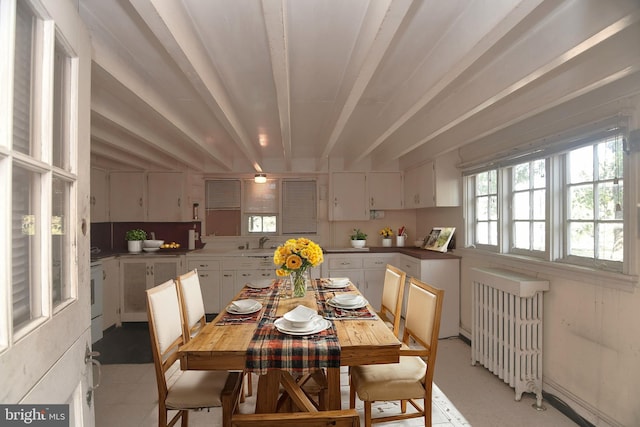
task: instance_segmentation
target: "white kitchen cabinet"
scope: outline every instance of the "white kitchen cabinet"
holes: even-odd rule
[[[363,268],[363,258],[361,255],[351,254],[326,254],[324,263],[321,265],[322,269],[322,277],[348,277],[353,284],[359,289],[362,294],[366,296],[364,292],[365,288],[365,284]]]
[[[366,189],[366,173],[362,172],[333,172],[330,176],[329,221],[360,220],[368,220],[369,216],[368,201]]]
[[[145,291],[157,285],[176,278],[182,271],[180,256],[152,257],[141,255],[131,258],[125,257],[120,260],[120,274],[121,292],[120,311],[121,321],[125,322],[130,321],[147,321],[146,304],[146,296]]]
[[[393,264],[395,258],[395,254],[329,254],[325,255],[325,261],[326,267],[322,270],[323,277],[347,277],[355,284],[358,289],[375,309],[379,309],[381,303],[382,293],[384,282],[384,272],[387,264]]]
[[[120,315],[120,277],[119,272],[120,262],[116,257],[102,260],[103,278],[103,329],[105,330],[112,326],[121,326]]]
[[[108,207],[109,205],[108,176],[106,171],[98,168],[91,168],[90,197],[90,208],[91,222],[109,222],[109,212]]]
[[[403,180],[401,172],[369,172],[366,177],[369,203],[368,205],[370,210],[398,209],[402,209],[404,204],[403,201],[404,197],[403,190]]]
[[[456,166],[457,160],[457,156],[455,152],[451,152],[439,157],[434,161],[430,161],[414,168],[409,169],[405,171],[404,182],[404,192],[405,208],[445,207],[456,206],[460,206],[461,181],[460,174]]]
[[[372,306],[378,310],[381,306],[385,273],[387,264],[393,264],[396,257],[395,254],[372,254],[370,255],[366,255],[363,259],[364,289],[365,296]]]
[[[222,272],[221,300],[221,307],[224,308],[230,302],[231,302],[237,293],[235,290],[236,288],[235,270],[224,269]]]
[[[222,286],[220,268],[220,262],[206,257],[201,258],[188,259],[188,271],[196,269],[197,271],[206,313],[208,314],[219,313],[221,309],[221,290]]]
[[[124,172],[116,171],[110,173],[109,177],[110,191],[109,197],[110,219],[113,222],[137,222],[146,220],[146,180],[144,172]]]
[[[184,195],[184,176],[182,172],[149,172],[147,176],[148,186],[147,190],[148,196],[148,202],[147,217],[148,221],[156,222],[161,221],[172,221],[176,222],[191,219],[191,214],[187,213],[188,209]]]
[[[402,254],[398,254],[397,263],[397,267],[406,272],[407,280],[403,301],[403,316],[405,315],[408,296],[408,282],[410,277],[414,277],[428,284],[445,291],[441,320],[439,338],[459,336],[460,309],[459,307],[460,301],[460,262],[458,258],[429,259],[421,260]]]

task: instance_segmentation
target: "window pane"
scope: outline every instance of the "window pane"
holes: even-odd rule
[[[485,173],[481,173],[477,175],[475,179],[476,187],[476,195],[479,196],[488,194],[489,189],[488,180],[488,174],[486,171]]]
[[[69,240],[69,210],[70,184],[58,178],[53,178],[52,206],[52,223],[51,227],[52,249],[52,297],[54,306],[70,298],[69,275],[68,267],[69,263],[68,256],[71,246]]]
[[[497,221],[490,221],[489,224],[489,240],[488,244],[493,245],[497,245],[497,238],[498,234],[497,229],[498,231],[498,225]]]
[[[497,170],[487,171],[489,183],[488,181],[488,187],[489,193],[494,194],[498,193],[497,192]]]
[[[570,175],[569,179],[570,183],[577,183],[591,181],[594,179],[593,172],[593,146],[589,146],[574,150],[569,153],[569,166]]]
[[[613,138],[597,145],[598,167],[598,177],[600,180],[611,179],[622,177],[621,173],[622,157],[621,140],[618,138]]]
[[[528,222],[518,221],[514,223],[514,229],[513,244],[515,248],[530,250],[530,227]]]
[[[38,217],[40,188],[38,175],[14,164],[12,176],[12,280],[13,324],[14,330],[31,320],[41,315],[40,294],[37,285],[40,281],[37,275],[38,267],[35,260],[38,254],[39,240],[40,218]]]
[[[481,244],[488,244],[489,242],[489,238],[488,223],[486,222],[480,222],[482,223],[477,223],[476,228],[476,243]]]
[[[534,190],[533,193],[533,219],[538,220],[544,220],[546,217],[546,190]]]
[[[514,194],[513,207],[513,219],[517,220],[521,220],[530,219],[529,192],[523,192]]]
[[[533,230],[532,249],[538,251],[545,251],[546,247],[545,224],[544,222],[533,222]]]
[[[263,219],[263,231],[266,232],[276,232],[276,216],[264,216]]]
[[[15,38],[14,79],[13,132],[13,149],[24,154],[32,154],[31,138],[32,102],[32,59],[34,23],[35,19],[26,2],[18,0],[16,12],[16,31]]]
[[[543,159],[531,162],[532,170],[533,188],[546,188],[546,161]]]
[[[573,222],[569,224],[569,249],[568,254],[576,256],[592,258],[594,257],[594,240],[593,223],[577,223]]]
[[[616,261],[623,261],[623,229],[622,224],[618,223],[613,224],[600,224],[598,228],[598,258],[601,259]]]
[[[489,201],[489,215],[490,219],[495,220],[499,219],[498,218],[498,205],[497,196],[490,196]]]
[[[573,186],[569,188],[569,209],[568,218],[573,220],[580,219],[593,219],[593,206],[594,200],[593,185],[583,185],[581,186]]]
[[[517,165],[513,169],[513,182],[514,190],[517,191],[525,190],[530,188],[530,180],[529,163]]]
[[[56,40],[54,56],[54,72],[53,105],[52,164],[64,170],[70,170],[68,157],[70,132],[69,125],[70,114],[69,107],[70,85],[69,86],[70,59],[58,40]]]
[[[489,203],[488,197],[478,197],[476,200],[476,216],[477,220],[483,221],[489,219],[489,212],[488,201]]]
[[[610,182],[609,182],[598,185],[598,219],[603,220],[612,220],[616,219],[616,204],[620,209],[622,198],[622,191],[619,185],[614,185]]]

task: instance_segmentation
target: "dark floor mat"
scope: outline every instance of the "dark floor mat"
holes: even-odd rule
[[[122,327],[116,327],[105,331],[103,338],[93,344],[93,350],[100,352],[100,356],[95,358],[103,364],[130,364],[153,363],[148,326],[147,322],[132,322],[128,323],[123,323]]]

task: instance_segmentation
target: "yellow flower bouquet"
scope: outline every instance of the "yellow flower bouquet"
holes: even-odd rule
[[[390,227],[386,227],[382,229],[381,229],[379,233],[382,237],[383,238],[389,238],[393,236],[394,234],[391,228]]]
[[[303,237],[296,239],[290,239],[276,249],[274,253],[273,262],[277,266],[276,275],[282,277],[287,276],[291,276],[294,297],[300,297],[305,295],[306,291],[305,273],[308,268],[320,265],[323,261],[323,253],[321,247],[317,244],[309,239]]]

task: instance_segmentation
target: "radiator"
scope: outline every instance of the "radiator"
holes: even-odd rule
[[[478,362],[515,389],[515,399],[519,401],[523,392],[536,393],[536,408],[542,408],[542,385],[543,291],[549,290],[549,282],[526,276],[507,270],[484,268],[472,268],[471,277],[473,286],[472,319],[472,366]]]

